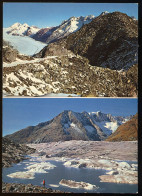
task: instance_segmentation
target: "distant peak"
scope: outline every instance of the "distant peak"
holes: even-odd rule
[[[63,113],[73,112],[71,110],[64,110]]]
[[[89,112],[87,113],[94,115],[92,114],[98,115],[103,113],[100,111],[96,111],[98,112]]]
[[[10,27],[15,28],[17,28],[22,26],[23,27],[28,27],[30,26],[26,23],[22,24],[18,22],[16,23],[15,23]]]
[[[102,12],[100,15],[104,16],[102,15],[106,15],[110,12],[107,11]]]
[[[101,111],[97,111],[96,114],[101,114],[102,112]]]
[[[25,22],[22,26],[27,27],[25,26],[30,26],[26,23]]]
[[[133,16],[130,17],[134,20],[138,20]]]
[[[92,19],[96,17],[93,15],[89,15],[84,18],[86,19]]]
[[[19,22],[15,23],[12,25],[10,26],[13,27],[17,27],[21,25],[21,23],[17,23]]]

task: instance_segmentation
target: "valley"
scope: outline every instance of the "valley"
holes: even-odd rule
[[[128,189],[133,193],[137,193],[138,177],[138,150],[137,133],[138,115],[129,116],[125,117],[121,116],[113,116],[110,114],[105,114],[99,111],[97,112],[74,112],[70,110],[66,110],[61,113],[49,121],[43,122],[35,126],[30,126],[14,133],[6,136],[3,139],[3,191],[18,192],[24,191],[31,192],[54,191],[82,193],[86,192],[89,193],[105,192],[114,193],[126,193]],[[20,159],[19,142],[21,147],[26,146],[24,153],[29,155]],[[42,181],[45,177],[46,181],[46,187],[48,190],[40,188]],[[14,159],[12,156],[12,150],[10,144],[17,148],[14,152]],[[112,189],[112,184],[113,182],[114,189]],[[115,139],[110,139],[114,137],[115,135]],[[6,187],[13,187],[11,189]],[[18,181],[21,184],[17,184]]]

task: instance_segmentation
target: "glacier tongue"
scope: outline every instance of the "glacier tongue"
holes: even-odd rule
[[[26,37],[18,36],[14,36],[6,33],[6,29],[4,29],[3,32],[3,39],[6,41],[10,42],[10,44],[22,54],[29,55],[34,55],[36,53],[41,51],[41,49],[42,49],[48,44],[45,44],[39,41],[35,41],[35,40],[29,37],[25,36]]]

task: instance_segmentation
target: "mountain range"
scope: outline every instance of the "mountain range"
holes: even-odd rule
[[[92,21],[95,17],[96,16],[91,15],[89,16],[82,17],[84,16],[76,17],[71,17],[67,20],[64,20],[60,25],[52,27],[41,28],[41,29],[35,26],[31,26],[31,27],[27,24],[26,23],[22,24],[18,23],[13,24],[11,27],[3,29],[9,34],[12,35],[25,36],[29,36],[36,40],[41,41],[46,43],[50,43],[69,35],[70,34],[79,30],[83,25],[87,24]]]
[[[115,117],[110,114],[105,114],[101,112],[94,112],[90,113],[83,111],[85,112],[80,113],[71,111],[72,110],[66,110],[61,113],[52,119],[52,120],[40,123],[38,125],[34,126],[30,126],[21,130],[18,131],[10,135],[5,136],[5,138],[7,138],[17,143],[43,143],[56,141],[77,140],[84,140],[88,141],[90,140],[95,141],[99,141],[104,140],[115,131],[119,126],[127,121],[132,118],[132,116],[126,117],[119,116]]]

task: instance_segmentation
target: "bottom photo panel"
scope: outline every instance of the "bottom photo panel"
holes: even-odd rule
[[[5,193],[138,193],[138,102],[137,98],[3,98],[3,117],[2,146],[2,192]]]

